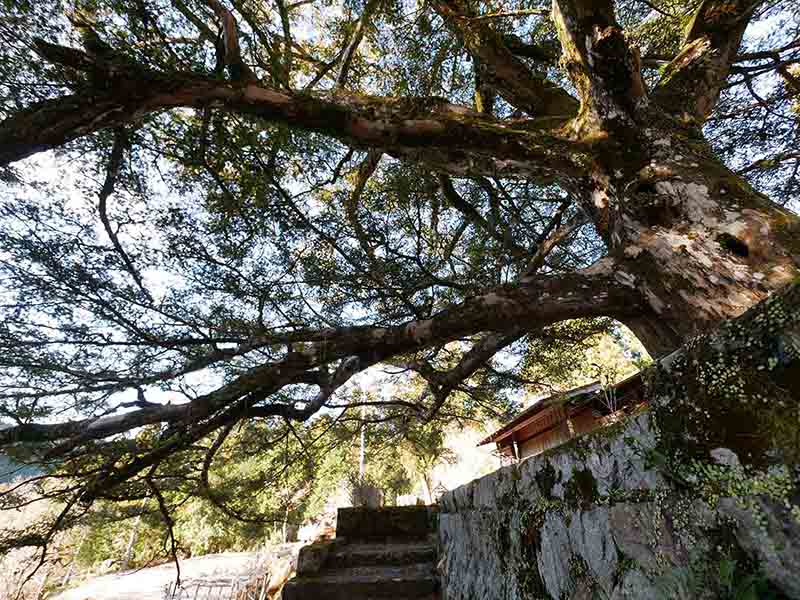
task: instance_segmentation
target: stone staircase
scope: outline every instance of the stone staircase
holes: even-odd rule
[[[375,600],[385,598],[397,600],[438,600],[438,579],[435,572],[436,562],[436,532],[437,514],[436,507],[412,506],[374,509],[360,508],[345,508],[338,511],[336,536],[334,540],[318,542],[302,548],[298,559],[297,576],[286,583],[283,590],[282,600]]]

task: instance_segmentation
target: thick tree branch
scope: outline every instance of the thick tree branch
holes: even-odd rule
[[[231,79],[235,81],[255,81],[257,78],[247,64],[243,61],[239,44],[238,26],[235,18],[231,12],[223,6],[219,0],[204,0],[207,5],[212,9],[217,17],[221,21],[224,38],[224,62],[228,69]]]
[[[457,30],[471,54],[479,60],[481,69],[481,78],[511,104],[533,116],[552,117],[567,119],[576,113],[578,104],[571,95],[542,76],[534,73],[506,47],[500,34],[496,33],[488,23],[476,18],[478,17],[463,0],[436,0],[432,7],[452,26]]]
[[[613,0],[555,0],[553,4],[553,17],[563,50],[562,60],[579,94],[582,118],[580,122],[608,126],[613,121],[618,123],[627,115],[630,119],[647,93],[641,77],[639,52],[629,47],[622,29],[616,21]]]
[[[291,28],[288,10],[283,0],[275,0],[278,11],[280,16],[283,34],[284,48],[284,52],[281,78],[286,89],[291,89],[292,57],[292,51],[291,53],[292,43]]]
[[[755,161],[737,172],[740,176],[754,171],[766,171],[776,169],[784,163],[791,161],[800,161],[800,151],[788,151],[779,153],[773,156]]]
[[[549,65],[554,64],[558,61],[560,54],[560,49],[557,43],[539,43],[535,44],[527,43],[514,34],[504,34],[501,39],[505,45],[512,54],[532,59],[536,61]]]
[[[699,6],[686,32],[680,52],[668,65],[653,94],[654,99],[663,109],[685,121],[700,124],[711,114],[734,61],[745,30],[754,10],[761,3],[750,0],[705,0]]]
[[[381,0],[368,0],[362,14],[358,20],[350,39],[346,47],[342,56],[340,65],[335,82],[335,88],[344,88],[346,84],[353,57],[362,40],[366,26],[379,5]]]
[[[336,389],[349,379],[354,373],[394,356],[445,343],[484,331],[507,332],[511,329],[531,330],[565,319],[604,315],[624,319],[641,314],[643,305],[637,294],[615,280],[610,264],[603,263],[588,270],[559,276],[534,278],[515,286],[501,286],[438,313],[429,319],[417,320],[391,327],[349,327],[308,331],[303,336],[306,341],[302,352],[289,353],[283,360],[254,367],[227,384],[186,404],[142,408],[124,414],[62,423],[17,425],[0,431],[0,447],[19,442],[37,443],[63,441],[51,454],[64,455],[80,445],[153,423],[198,423],[189,437],[195,440],[236,418],[251,415],[267,415],[302,421],[318,410]],[[280,388],[302,378],[303,374],[335,362],[339,365],[332,377],[322,384],[319,394],[303,408],[287,404],[261,404]],[[145,461],[130,469],[133,474],[154,463]]]
[[[242,85],[187,74],[169,75],[126,64],[123,70],[115,62],[103,62],[78,50],[39,42],[40,52],[50,60],[87,72],[103,82],[103,90],[44,101],[12,116],[0,124],[0,166],[97,131],[139,121],[148,115],[172,108],[218,106],[221,110],[256,116],[271,121],[287,123],[306,130],[328,134],[356,147],[379,149],[405,160],[431,161],[435,168],[458,174],[481,173],[492,176],[517,175],[550,179],[556,176],[580,176],[584,167],[574,158],[585,147],[554,131],[538,129],[536,121],[505,123],[435,98],[383,98],[339,93],[323,97],[286,93],[253,83]]]
[[[207,418],[195,414],[181,421],[178,426],[168,429],[156,445],[146,452],[133,458],[123,465],[117,461],[107,464],[110,468],[99,474],[86,486],[81,498],[82,503],[90,504],[97,498],[105,497],[113,488],[135,477],[145,469],[153,467],[177,452],[184,450],[208,435],[233,421],[239,420],[247,416],[254,405],[268,395],[278,390],[283,384],[272,380],[269,387],[260,389],[246,395],[231,403],[229,408],[220,410]],[[263,409],[272,409],[269,416],[283,416],[286,409],[297,412],[301,421],[311,415],[303,409],[297,409],[289,405],[271,405]],[[68,442],[61,446],[69,447],[72,443]],[[200,411],[208,408],[207,403]],[[203,401],[207,402],[208,396]]]
[[[481,65],[481,60],[477,57],[473,57],[474,86],[475,90],[474,95],[474,105],[477,112],[488,115],[494,115],[494,107],[497,97],[496,91],[489,82],[484,79],[483,74],[485,70]]]
[[[455,388],[481,368],[498,352],[521,338],[527,332],[522,329],[513,329],[507,332],[495,332],[486,334],[464,355],[456,366],[444,372],[437,372],[429,371],[422,376],[427,380],[435,401],[433,405],[429,410],[426,419],[431,420],[445,403],[448,397]]]

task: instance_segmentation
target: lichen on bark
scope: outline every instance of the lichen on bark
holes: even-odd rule
[[[673,357],[657,367],[650,381],[653,397],[652,414],[659,431],[662,451],[677,460],[707,458],[710,450],[720,447],[732,449],[744,464],[762,467],[781,462],[793,467],[800,463],[800,312],[800,284],[795,283],[770,297],[737,320],[725,324],[718,331],[695,338]]]

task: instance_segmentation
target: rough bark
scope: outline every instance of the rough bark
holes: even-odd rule
[[[698,7],[687,30],[681,50],[665,69],[664,74],[654,93],[654,101],[671,114],[687,122],[701,124],[710,114],[716,104],[720,92],[726,80],[752,12],[762,2],[747,0],[706,0]]]
[[[187,74],[166,74],[97,59],[79,50],[41,43],[39,48],[49,60],[78,69],[101,81],[104,91],[70,95],[34,105],[0,123],[0,166],[42,151],[58,147],[76,138],[105,129],[140,121],[149,115],[174,108],[215,106],[221,109],[289,124],[306,130],[328,134],[356,147],[380,149],[392,155],[429,164],[438,169],[460,175],[523,176],[551,179],[560,173],[578,173],[580,168],[573,160],[584,147],[556,131],[540,129],[537,121],[507,123],[436,98],[384,98],[337,93],[326,96],[315,96],[282,92],[257,83],[226,82]]]
[[[336,88],[345,88],[352,60],[363,38],[367,24],[378,7],[380,0],[369,0],[366,5],[362,14],[356,23],[354,30],[342,56],[335,83]]]
[[[479,19],[463,0],[438,0],[432,6],[441,16],[457,30],[470,52],[481,64],[481,75],[485,82],[500,93],[509,103],[533,116],[553,117],[565,119],[573,115],[577,108],[577,102],[569,93],[532,71],[507,48],[502,36],[495,32],[489,24]]]
[[[647,338],[647,330],[655,326],[657,338],[665,336],[673,344],[692,336],[723,320],[734,317],[797,277],[800,265],[800,221],[796,215],[776,205],[755,191],[741,178],[727,168],[716,158],[703,140],[693,139],[685,129],[651,129],[633,162],[598,161],[587,185],[598,228],[605,237],[612,255],[617,257],[617,279],[643,293],[658,323],[643,324],[639,320],[631,326]]]
[[[220,57],[229,70],[230,75],[232,80],[252,81],[256,79],[256,76],[242,58],[239,43],[238,25],[232,13],[228,10],[217,0],[205,0],[205,2],[213,11],[221,23],[223,34],[222,56]]]
[[[684,89],[680,92],[693,101],[692,118],[685,118],[685,105],[670,104],[663,95],[668,87],[664,82],[653,99],[647,97],[641,77],[638,58],[615,19],[612,2],[589,2],[585,0],[556,0],[553,11],[567,69],[581,100],[580,114],[564,128],[584,140],[596,140],[585,178],[574,181],[572,187],[618,262],[617,280],[644,293],[651,312],[628,323],[656,355],[674,348],[682,341],[716,323],[738,315],[797,276],[800,251],[795,240],[800,224],[798,216],[775,205],[721,163],[696,128],[714,105],[740,41],[752,4],[736,8],[735,20],[708,21],[720,13],[716,2],[704,2],[687,35],[687,48],[700,39],[707,55],[693,63],[677,57],[672,65],[683,70],[688,78],[701,77],[705,83],[694,93]]]
[[[645,102],[646,92],[641,76],[638,50],[629,46],[623,30],[616,21],[611,0],[596,2],[592,0],[556,0],[553,5],[553,17],[563,49],[562,60],[573,83],[577,88],[581,102],[580,113],[572,125],[575,130],[599,128],[604,134],[609,127],[621,130],[634,120],[637,112]]]

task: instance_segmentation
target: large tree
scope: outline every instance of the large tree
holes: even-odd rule
[[[457,390],[479,405],[495,380],[526,383],[500,351],[525,353],[526,343],[577,342],[616,319],[628,325],[656,357],[749,307],[800,275],[800,218],[785,206],[798,196],[797,114],[800,10],[794,1],[564,0],[519,3],[436,0],[414,5],[388,0],[336,3],[311,0],[106,0],[65,6],[57,0],[2,3],[0,162],[6,187],[2,200],[2,415],[14,425],[0,432],[0,447],[34,444],[67,483],[56,489],[68,508],[49,527],[22,541],[41,544],[97,499],[156,497],[177,469],[198,480],[236,423],[259,418],[280,428],[337,407],[336,392],[357,373],[380,363],[420,375],[429,390],[415,401],[385,398],[378,403],[398,418],[434,418]],[[125,433],[155,423],[162,433],[146,440]],[[154,390],[168,391],[180,402],[153,402]]]

